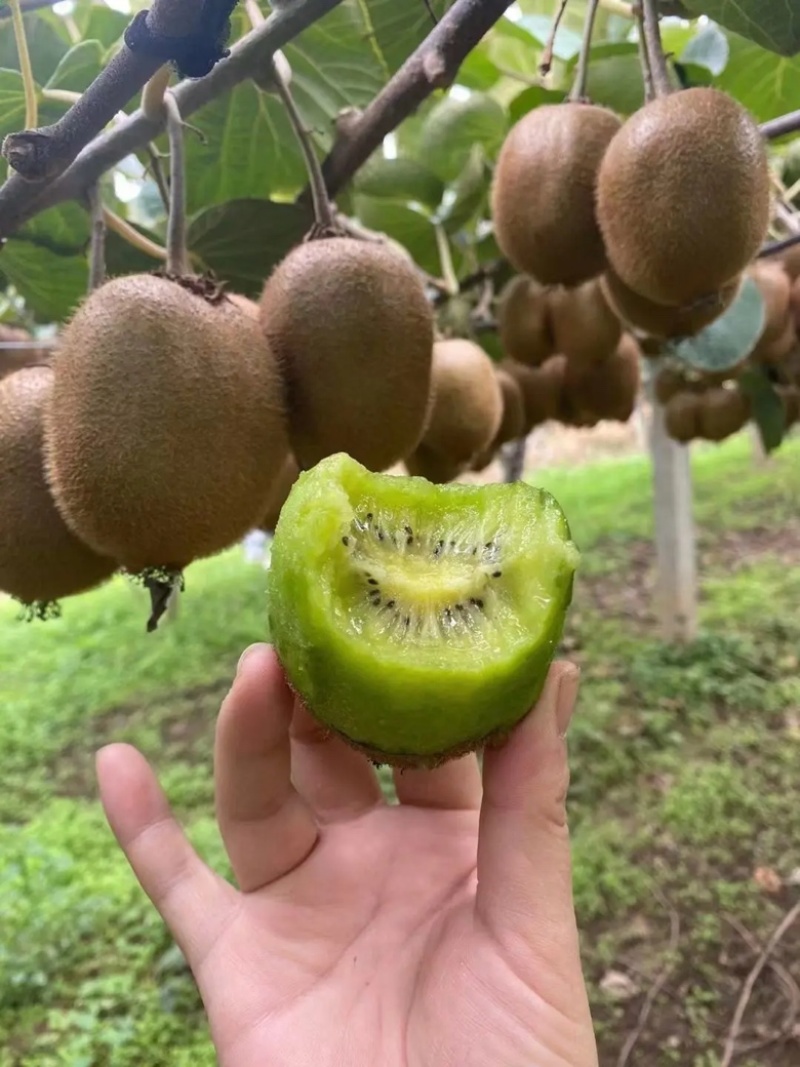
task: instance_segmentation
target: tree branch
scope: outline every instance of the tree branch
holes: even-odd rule
[[[3,143],[2,154],[23,179],[30,182],[50,181],[63,172],[77,156],[81,149],[107,125],[162,65],[163,60],[123,46],[81,97],[58,122],[50,126],[27,130],[8,135]],[[193,0],[155,0],[146,20],[149,31],[156,35],[179,39],[201,29],[202,7]]]
[[[800,131],[800,110],[798,110],[772,120],[763,123],[760,128],[762,133],[767,140],[773,140]]]
[[[20,7],[23,15],[36,10],[54,6],[60,0],[20,0]],[[0,5],[0,21],[11,17],[13,13],[12,8],[10,4]]]
[[[140,109],[128,118],[117,123],[114,128],[99,135],[82,151],[64,173],[53,182],[31,184],[17,175],[12,176],[0,190],[0,237],[7,236],[36,214],[66,200],[84,198],[87,189],[106,171],[159,135],[164,127],[164,119],[149,121]],[[199,80],[185,80],[174,89],[175,97],[184,120],[195,111],[263,68],[272,54],[337,5],[342,0],[295,0],[289,7],[275,10],[259,28],[237,42],[228,58],[218,63],[209,75]],[[162,63],[153,60],[143,74],[134,92],[142,86]],[[89,94],[110,69],[110,64],[84,96]]]
[[[423,102],[435,89],[447,87],[452,83],[463,60],[511,5],[512,0],[456,0],[435,28],[358,118],[348,125],[347,132],[334,146],[322,167],[329,195],[335,195],[381,144],[385,136],[389,134]]]

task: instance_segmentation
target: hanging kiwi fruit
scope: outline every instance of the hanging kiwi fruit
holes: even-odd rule
[[[755,120],[737,101],[717,89],[702,86],[657,97],[631,116],[611,140],[600,165],[597,183],[597,216],[612,269],[630,289],[655,303],[679,307],[710,297],[736,278],[755,255],[766,235],[770,214],[770,176],[765,143]]]
[[[520,364],[513,360],[507,360],[502,363],[502,368],[518,383],[523,398],[525,417],[525,433],[548,420],[557,419],[562,409],[562,400],[567,359],[560,354],[549,357],[541,366],[533,368]]]
[[[56,507],[45,478],[43,449],[45,408],[51,397],[54,374],[49,366],[24,367],[0,381],[0,559],[0,591],[19,600],[33,616],[45,617],[56,612],[58,600],[92,589],[111,577],[117,568],[115,561],[92,550],[69,529]]]
[[[258,525],[260,529],[269,534],[274,533],[281,510],[290,492],[300,473],[300,469],[293,455],[289,454],[286,458],[271,492],[268,506]]]
[[[430,390],[434,319],[418,274],[408,260],[386,245],[345,237],[308,241],[295,248],[276,268],[266,282],[260,302],[262,330],[278,359],[285,383],[290,442],[301,469],[312,466],[325,456],[342,450],[373,470],[386,469],[412,452],[422,435]]]
[[[706,440],[718,442],[740,431],[750,418],[750,407],[747,397],[734,383],[726,387],[717,387],[709,389],[702,397],[699,418],[699,436]]]
[[[491,211],[496,239],[503,252],[518,271],[528,273],[542,283],[573,286],[599,274],[606,264],[606,252],[595,214],[595,182],[603,155],[622,124],[616,114],[604,108],[577,102],[538,106],[520,119],[509,132],[498,157],[491,193]]]
[[[505,354],[521,363],[533,366],[539,365],[554,352],[551,324],[548,302],[547,289],[535,280],[525,275],[517,275],[508,282],[500,296],[498,304],[498,329],[500,341]]]
[[[606,360],[616,349],[622,337],[622,324],[607,300],[598,279],[593,279],[575,288],[553,288],[548,296],[555,350],[566,357],[569,363],[580,371]]]
[[[666,430],[669,436],[679,443],[688,443],[700,436],[701,426],[701,412],[703,404],[702,394],[688,390],[679,392],[670,397],[665,406],[664,414]]]
[[[602,290],[610,306],[621,320],[629,326],[649,336],[664,339],[693,336],[721,316],[737,297],[741,284],[741,276],[736,277],[716,291],[690,304],[675,307],[657,303],[639,294],[623,282],[611,267],[607,267],[600,281]]]
[[[464,339],[450,339],[436,342],[433,347],[432,406],[421,443],[425,451],[430,451],[455,465],[468,465],[474,457],[492,444],[500,427],[503,416],[503,396],[491,358],[474,342]]]
[[[626,332],[621,338],[617,347],[604,361],[582,368],[567,360],[564,386],[568,409],[572,410],[579,424],[588,425],[600,419],[605,419],[625,422],[632,416],[639,395],[641,355],[639,347],[632,335]]]

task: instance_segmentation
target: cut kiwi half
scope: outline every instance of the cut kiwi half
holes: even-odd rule
[[[403,766],[433,766],[502,738],[531,708],[539,696],[563,628],[579,554],[560,506],[549,493],[524,483],[488,485],[434,485],[423,478],[374,474],[341,452],[301,474],[282,509],[273,541],[269,579],[270,633],[290,684],[319,721],[377,762]]]

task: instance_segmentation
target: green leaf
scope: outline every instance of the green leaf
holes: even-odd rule
[[[11,236],[0,253],[0,269],[8,282],[15,286],[39,322],[46,323],[60,321],[67,317],[86,291],[87,279],[86,251],[89,240],[89,219],[86,211],[74,202],[68,202],[36,216],[19,231]]]
[[[665,344],[665,351],[695,368],[706,371],[723,371],[739,364],[752,351],[762,332],[765,319],[765,305],[760,289],[752,278],[746,277],[737,298],[725,313],[695,336]]]
[[[475,48],[466,58],[459,69],[458,76],[458,84],[472,90],[486,91],[496,84],[500,77],[500,72],[488,54],[488,50],[484,41]]]
[[[486,163],[484,153],[480,145],[475,144],[464,168],[450,191],[450,199],[448,205],[441,214],[439,219],[447,232],[453,234],[467,225],[477,214],[486,201],[491,177],[491,172]]]
[[[17,70],[0,69],[0,142],[8,134],[24,129],[26,112],[24,86],[22,77]]]
[[[693,16],[706,15],[727,28],[775,53],[790,57],[800,51],[800,20],[795,0],[684,0],[684,5]]]
[[[432,110],[422,128],[420,139],[420,157],[445,181],[454,181],[464,168],[474,145],[479,144],[484,147],[489,158],[493,158],[499,149],[508,129],[507,113],[495,100],[483,93],[472,93],[465,101],[449,96]]]
[[[797,108],[800,97],[800,58],[789,59],[781,57],[731,32],[728,36],[730,48],[730,56],[725,69],[717,80],[716,85],[733,96],[760,121],[771,119]]]
[[[644,101],[643,81],[637,46],[626,43],[614,43],[596,46],[593,50],[587,78],[587,94],[593,103],[607,107],[623,115],[628,115],[639,109]]]
[[[407,158],[388,159],[381,155],[375,155],[357,175],[354,184],[357,191],[371,197],[408,201],[416,201],[431,208],[438,207],[444,193],[444,183],[433,172],[417,161]]]
[[[100,72],[103,66],[104,50],[99,40],[84,40],[72,48],[64,55],[54,73],[45,85],[45,89],[59,89],[83,93]]]
[[[509,115],[513,125],[527,113],[542,105],[560,103],[565,99],[565,93],[561,91],[548,90],[538,86],[534,86],[524,90],[511,101],[508,107]]]
[[[680,62],[686,64],[695,64],[706,68],[715,76],[721,75],[727,65],[730,54],[730,45],[726,36],[717,25],[711,23],[706,26],[694,37],[690,40],[680,54]]]
[[[430,273],[438,276],[441,270],[434,226],[429,217],[409,206],[392,201],[377,199],[357,194],[353,200],[357,216],[365,226],[386,234],[403,245],[408,251],[419,266]]]
[[[51,15],[63,22],[63,16],[54,16],[51,12],[30,14],[24,18],[28,46],[34,78],[37,83],[44,84],[56,68],[62,57],[69,51],[70,45],[53,27],[44,15]],[[6,21],[1,24],[4,28],[0,35],[0,67],[15,70],[20,70],[14,35],[10,27],[10,22]]]
[[[381,53],[388,71],[394,73],[427,36],[434,27],[425,3],[419,0],[351,0],[351,5],[359,11],[363,24],[363,34]],[[430,6],[437,18],[441,18],[452,4],[453,0],[429,0]]]
[[[121,37],[130,19],[129,15],[111,8],[102,4],[93,4],[75,13],[75,20],[84,40],[94,39],[100,41],[105,50],[116,43]]]
[[[762,368],[758,367],[749,367],[739,376],[738,384],[750,400],[752,417],[758,429],[765,451],[770,452],[776,449],[782,442],[786,432],[786,415],[782,400]]]
[[[257,295],[267,275],[304,236],[312,225],[313,216],[309,208],[301,205],[278,203],[269,200],[250,198],[230,201],[204,210],[192,219],[188,228],[187,241],[190,251],[200,256],[206,266],[235,290],[249,296]]]
[[[583,35],[570,29],[562,20],[555,37],[553,55],[563,61],[568,61],[580,53]],[[525,16],[519,21],[518,25],[528,30],[533,37],[543,46],[548,39],[552,30],[552,17],[534,14]]]

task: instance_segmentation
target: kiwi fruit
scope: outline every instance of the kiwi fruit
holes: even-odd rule
[[[702,398],[700,409],[700,437],[710,441],[719,442],[740,431],[750,418],[750,406],[746,396],[738,387],[716,387],[708,390]]]
[[[793,282],[800,278],[800,243],[791,246],[782,253],[780,257],[780,261],[786,273]]]
[[[533,428],[549,420],[558,418],[561,408],[567,359],[562,355],[556,355],[548,358],[540,367],[531,368],[511,360],[503,361],[502,368],[516,380],[522,394],[525,414],[524,433],[529,432]]]
[[[455,464],[469,464],[476,454],[487,448],[495,438],[503,418],[503,397],[492,360],[476,343],[465,339],[450,339],[436,342],[433,347],[432,406],[421,444]]]
[[[595,181],[603,156],[622,123],[610,110],[584,103],[572,102],[540,106],[526,114],[512,127],[499,153],[491,193],[491,210],[497,244],[515,268],[545,283],[573,286],[599,274],[606,264],[605,248],[595,215]]]
[[[732,304],[739,292],[741,281],[740,275],[725,284],[722,288],[692,304],[678,307],[672,307],[656,303],[634,291],[609,267],[601,279],[601,286],[608,303],[623,322],[647,335],[664,339],[693,336],[719,317]]]
[[[49,351],[38,346],[36,342],[26,330],[0,323],[0,343],[9,343],[26,346],[12,349],[4,349],[0,346],[0,380],[5,377],[25,367],[49,362]]]
[[[546,289],[533,279],[523,275],[518,275],[507,283],[500,297],[498,311],[498,329],[500,341],[504,351],[508,356],[524,364],[538,366],[554,352]]]
[[[660,371],[654,380],[654,393],[656,398],[662,405],[667,404],[673,396],[687,389],[686,378],[680,370],[667,366]]]
[[[523,436],[525,432],[525,406],[521,388],[516,379],[504,367],[498,366],[495,371],[502,398],[502,414],[500,424],[494,439],[494,443],[497,447]]]
[[[197,558],[212,555],[237,541],[260,522],[288,452],[282,389],[277,364],[258,324],[225,299],[214,301],[176,281],[146,273],[114,278],[89,295],[62,333],[54,365],[55,381],[45,420],[48,477],[58,506],[70,528],[94,550],[114,558],[135,575],[150,570],[178,571]]]
[[[787,429],[794,425],[800,418],[800,389],[795,385],[778,385],[776,389],[783,403],[785,423]]]
[[[625,422],[631,417],[635,408],[640,385],[640,348],[631,334],[625,333],[615,351],[605,360],[586,369],[577,368],[568,361],[565,378],[565,392],[568,404],[567,411],[572,410],[573,414],[567,421],[576,421],[577,425],[590,425],[599,419],[607,419]]]
[[[700,435],[701,423],[701,412],[703,404],[703,396],[693,391],[684,391],[674,394],[665,405],[664,413],[666,430],[669,436],[680,443],[688,443]]]
[[[21,369],[0,381],[0,572],[0,590],[29,606],[38,614],[46,614],[50,605],[61,599],[93,588],[109,578],[118,567],[115,561],[95,553],[72,533],[57,510],[45,479],[43,450],[44,432],[44,411],[52,393],[53,371],[49,366],[33,366]]]
[[[384,244],[343,237],[309,241],[295,248],[276,268],[265,284],[260,304],[262,329],[280,362],[286,384],[290,442],[300,468],[308,468],[325,456],[342,450],[375,471],[388,468],[414,450],[422,435],[430,391],[434,321],[418,272],[408,260]]]
[[[443,484],[455,481],[468,465],[464,462],[456,462],[449,456],[443,455],[421,443],[404,462],[405,467],[409,474],[424,478],[433,483]]]
[[[281,509],[287,498],[292,487],[300,473],[299,467],[294,457],[288,454],[274,484],[269,500],[268,508],[259,523],[259,528],[268,533],[273,533],[279,517]]]
[[[556,351],[565,356],[570,364],[583,368],[602,362],[615,351],[622,337],[622,326],[618,317],[609,304],[597,279],[593,279],[573,289],[559,288],[551,291],[549,302]]]
[[[780,366],[787,358],[797,344],[797,333],[793,319],[790,314],[784,320],[781,331],[778,335],[771,338],[765,335],[761,337],[750,354],[749,360],[763,365],[775,367]]]
[[[239,310],[256,321],[260,321],[260,305],[256,302],[240,294],[231,292],[226,292],[224,297],[229,301]]]
[[[770,177],[765,142],[753,117],[730,96],[714,88],[700,87],[676,92],[654,99],[629,118],[611,141],[601,163],[597,185],[597,215],[612,269],[630,289],[654,302],[670,306],[690,305],[715,293],[741,273],[756,254],[766,234],[770,215]]]
[[[316,719],[377,762],[405,766],[434,766],[503,737],[529,711],[540,694],[563,628],[578,558],[564,513],[551,495],[526,483],[436,486],[423,479],[371,473],[346,455],[335,455],[300,476],[284,506],[272,545],[268,603],[270,634],[289,681]]]
[[[790,308],[797,332],[800,334],[800,275],[793,281],[790,294]],[[800,244],[798,248],[800,251]]]
[[[790,301],[792,284],[787,273],[778,261],[756,261],[749,271],[763,298],[765,319],[759,343],[763,342],[767,345],[785,334],[786,324],[790,317]]]

